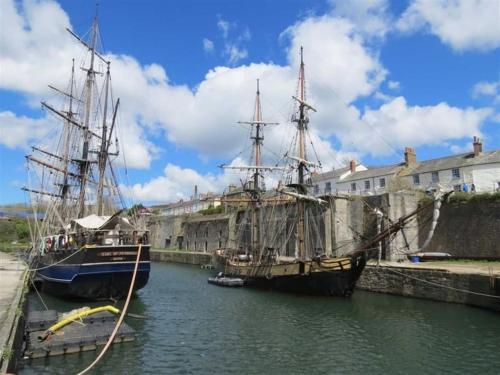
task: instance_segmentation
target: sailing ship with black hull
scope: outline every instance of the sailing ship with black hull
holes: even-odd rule
[[[257,91],[253,121],[247,122],[252,128],[253,152],[251,165],[246,167],[239,166],[225,167],[235,169],[249,171],[249,181],[243,185],[246,196],[239,198],[223,198],[223,202],[230,204],[234,202],[246,202],[248,208],[239,217],[236,243],[233,248],[218,249],[214,257],[217,270],[227,277],[242,278],[247,286],[303,294],[349,297],[352,294],[357,281],[366,265],[367,252],[383,240],[393,235],[417,214],[417,210],[389,226],[374,238],[365,242],[354,251],[346,255],[337,257],[326,254],[321,226],[325,223],[319,222],[329,203],[325,200],[308,195],[310,173],[320,164],[308,161],[306,151],[306,139],[309,120],[308,111],[316,111],[306,100],[304,63],[301,49],[301,59],[297,95],[292,97],[296,103],[296,110],[292,119],[296,126],[294,153],[285,155],[294,164],[283,167],[270,167],[261,165],[262,129],[271,123],[262,120],[259,87]],[[263,190],[261,182],[264,172],[282,170],[286,187],[279,186],[272,192]]]
[[[117,128],[119,100],[114,101],[111,84],[110,63],[97,49],[100,40],[98,24],[96,16],[86,41],[67,29],[85,49],[85,57],[81,67],[83,72],[81,90],[78,96],[74,63],[71,72],[71,78],[66,90],[50,86],[59,98],[64,110],[42,101],[42,107],[59,121],[59,128],[47,138],[42,146],[33,146],[31,154],[26,156],[28,172],[28,185],[22,189],[28,192],[35,217],[40,211],[45,213],[42,221],[35,220],[31,226],[32,246],[30,257],[34,285],[45,292],[57,295],[95,300],[124,298],[128,292],[139,250],[140,256],[134,290],[142,289],[148,282],[150,266],[148,233],[134,210],[125,210],[125,203],[118,187],[117,172],[112,165],[119,155]]]

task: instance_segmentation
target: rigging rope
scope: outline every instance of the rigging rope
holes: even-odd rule
[[[71,254],[67,257],[57,262],[40,268],[28,269],[28,271],[38,271],[49,268],[56,265],[61,263],[77,254],[78,253],[85,249],[85,248],[83,245],[80,249],[75,252]],[[29,265],[28,266],[29,268]]]
[[[99,354],[97,358],[86,368],[82,371],[77,374],[81,375],[85,374],[93,368],[102,358],[109,348],[113,342],[116,335],[127,313],[128,307],[132,294],[139,263],[140,263],[140,258],[142,247],[140,243],[137,252],[137,256],[131,282],[126,300],[120,316],[116,325],[112,333],[103,349]]]

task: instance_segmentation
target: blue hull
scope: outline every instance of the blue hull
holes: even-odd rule
[[[66,259],[68,254],[51,254],[41,258],[36,267],[40,269],[37,273],[35,280],[42,291],[55,295],[70,298],[80,298],[93,300],[114,299],[121,299],[125,298],[129,290],[135,264],[134,247],[120,249],[107,247],[94,248],[84,249],[66,261],[58,262],[57,258]],[[134,291],[141,289],[148,283],[150,269],[149,248],[143,248],[134,285]],[[117,252],[128,255],[121,258],[113,257]]]

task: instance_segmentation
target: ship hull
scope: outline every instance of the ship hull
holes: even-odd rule
[[[37,271],[35,277],[35,284],[44,292],[61,297],[93,300],[120,299],[125,298],[129,290],[137,256],[138,246],[94,246],[76,250],[68,250],[53,252],[40,257],[36,265]],[[149,245],[142,245],[141,256],[134,286],[134,291],[141,289],[148,283],[150,268]]]
[[[364,257],[358,257],[348,260],[350,266],[342,267],[335,267],[335,269],[323,269],[312,261],[300,263],[284,264],[268,266],[253,266],[229,265],[224,258],[220,257],[216,262],[218,270],[228,277],[239,277],[244,280],[245,286],[297,294],[325,296],[340,297],[349,297],[353,294],[356,283],[360,276],[365,266],[366,262]]]

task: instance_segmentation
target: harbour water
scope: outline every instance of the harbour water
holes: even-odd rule
[[[140,374],[330,374],[336,373],[405,374],[441,373],[460,374],[500,374],[500,314],[472,307],[356,291],[352,299],[307,297],[241,288],[221,288],[207,283],[207,278],[211,273],[193,266],[153,263],[150,282],[131,303],[130,312],[147,316],[144,320],[127,318],[127,322],[138,331],[136,342],[114,345],[93,373]],[[77,354],[26,361],[20,370],[20,374],[66,374],[79,372],[94,360],[96,351]],[[49,308],[64,311],[83,306],[81,302],[65,302],[43,294],[43,299]],[[36,295],[29,295],[30,309],[44,309]]]

